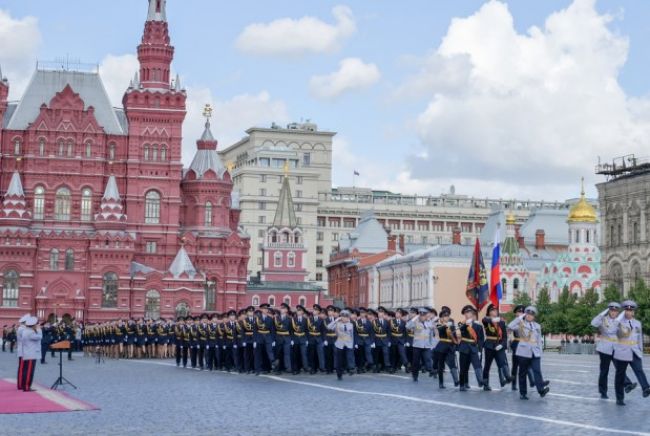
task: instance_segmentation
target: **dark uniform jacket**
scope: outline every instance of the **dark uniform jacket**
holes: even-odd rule
[[[474,321],[470,326],[463,322],[458,324],[461,334],[461,341],[458,347],[458,352],[465,354],[478,353],[482,351],[482,345],[484,341],[484,331],[482,325]]]
[[[498,345],[502,346],[504,350],[507,349],[507,333],[505,321],[501,320],[495,325],[489,317],[484,317],[483,322],[485,337],[483,348],[495,350]]]

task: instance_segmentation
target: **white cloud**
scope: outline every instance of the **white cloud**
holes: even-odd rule
[[[593,169],[599,155],[606,159],[628,153],[646,156],[650,138],[650,102],[645,98],[629,98],[620,86],[618,77],[628,55],[628,39],[607,28],[613,17],[596,11],[593,0],[575,0],[570,6],[549,16],[542,27],[532,27],[525,33],[516,32],[507,4],[491,0],[470,17],[453,19],[445,36],[435,52],[422,61],[422,71],[408,79],[396,92],[402,95],[421,95],[429,100],[426,109],[419,114],[415,123],[423,148],[422,153],[409,159],[407,169],[410,178],[444,186],[455,180],[463,184],[458,190],[462,192],[478,191],[491,196],[528,196],[540,198],[563,192],[559,199],[577,192],[581,174],[591,181],[597,180]],[[433,77],[437,72],[449,72],[443,78]]]
[[[183,127],[183,163],[188,166],[195,153],[196,140],[200,138],[204,128],[205,121],[202,115],[205,104],[212,104],[213,110],[211,121],[211,129],[215,137],[219,142],[218,149],[223,149],[245,136],[245,130],[253,126],[270,127],[272,122],[285,123],[290,119],[285,103],[281,100],[274,100],[267,91],[262,91],[256,94],[244,94],[235,96],[227,100],[219,100],[214,97],[210,89],[197,87],[188,87],[187,114]]]
[[[298,19],[288,18],[282,18],[266,23],[254,23],[247,26],[237,38],[236,47],[243,52],[255,55],[296,57],[307,54],[333,52],[339,49],[344,41],[356,31],[356,25],[351,9],[346,6],[334,6],[332,10],[336,23],[331,25],[315,17],[307,16]]]
[[[37,51],[41,41],[41,36],[37,18],[27,16],[21,19],[14,19],[8,11],[0,10],[0,56],[0,67],[2,71],[2,75],[8,78],[10,83],[10,99],[19,99],[34,71]]]
[[[130,82],[134,77],[136,72],[139,71],[139,63],[136,55],[129,54],[123,55],[107,55],[100,64],[100,71],[101,77],[109,97],[114,106],[122,106],[122,99],[128,87]]]
[[[381,76],[379,69],[375,64],[365,63],[360,58],[345,58],[339,64],[339,70],[326,75],[314,76],[310,79],[310,91],[315,97],[325,99],[333,99],[349,91],[364,89],[373,85],[379,81]]]

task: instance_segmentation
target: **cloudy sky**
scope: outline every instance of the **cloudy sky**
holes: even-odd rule
[[[213,125],[223,147],[243,137],[245,128],[310,119],[324,129],[338,132],[334,145],[334,184],[350,186],[354,169],[360,173],[356,184],[403,193],[440,194],[454,184],[456,192],[483,197],[559,200],[577,196],[580,176],[586,177],[588,194],[595,197],[595,163],[625,154],[650,155],[650,25],[650,2],[614,0],[411,1],[407,3],[387,0],[346,2],[169,0],[168,17],[176,53],[174,68],[190,94],[184,136],[184,162],[191,160],[195,140],[201,133],[201,107],[209,101],[215,108]],[[116,106],[138,65],[134,53],[141,36],[148,2],[127,0],[0,0],[0,66],[12,85],[12,99],[18,99],[38,60],[51,60],[65,56],[99,65],[107,89]]]

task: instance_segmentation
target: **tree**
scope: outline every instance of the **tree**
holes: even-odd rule
[[[590,324],[591,319],[602,310],[598,304],[599,297],[597,292],[592,288],[586,290],[584,294],[568,312],[568,332],[573,335],[580,336],[587,336],[593,334],[593,329]]]
[[[621,302],[622,297],[620,292],[614,284],[610,284],[604,289],[603,294],[603,298],[600,304],[601,312],[611,302]]]
[[[544,325],[548,316],[552,310],[552,306],[549,292],[547,288],[543,288],[539,291],[535,305],[538,311],[537,321],[546,331],[548,327]]]
[[[518,292],[513,299],[513,306],[522,305],[525,307],[532,305],[532,300],[529,294],[525,292]],[[509,322],[514,319],[514,312],[508,312],[501,315]]]
[[[639,279],[631,289],[628,294],[628,298],[636,302],[638,306],[635,316],[642,324],[647,333],[650,328],[650,290],[643,280]]]

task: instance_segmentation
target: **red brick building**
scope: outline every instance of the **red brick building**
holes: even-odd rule
[[[68,316],[91,321],[131,316],[167,317],[210,310],[222,311],[245,304],[249,239],[239,228],[239,203],[232,181],[216,152],[217,143],[210,131],[208,107],[205,132],[197,142],[197,152],[189,168],[184,170],[181,163],[182,124],[185,117],[186,93],[177,77],[173,82],[170,73],[174,50],[170,40],[164,0],[150,0],[142,41],[137,50],[141,68],[123,96],[123,108],[112,108],[98,73],[38,68],[19,102],[8,102],[9,79],[0,77],[0,189],[4,197],[0,214],[0,321],[14,321],[28,311],[42,318]]]

